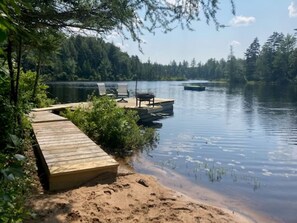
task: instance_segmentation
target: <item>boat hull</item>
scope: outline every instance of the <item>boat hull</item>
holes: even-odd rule
[[[201,91],[204,91],[205,90],[205,86],[193,86],[187,85],[189,86],[184,86],[184,90]]]

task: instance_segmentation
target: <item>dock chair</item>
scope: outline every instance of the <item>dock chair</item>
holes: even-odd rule
[[[114,94],[108,94],[106,91],[105,83],[97,83],[99,94],[99,96],[105,96],[114,97]]]
[[[125,103],[129,102],[123,98],[125,98],[129,97],[128,86],[128,84],[124,83],[118,83],[117,94],[117,98],[122,98],[116,102],[127,102]]]

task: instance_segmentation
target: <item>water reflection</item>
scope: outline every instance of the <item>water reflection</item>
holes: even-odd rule
[[[88,100],[88,96],[94,94],[94,95],[98,95],[97,85],[96,87],[95,83],[83,85],[82,83],[74,84],[70,84],[66,82],[62,82],[60,83],[50,84],[49,87],[49,96],[55,99],[59,102],[63,103],[80,102]]]
[[[205,92],[198,92],[184,91],[181,82],[138,82],[138,90],[151,91],[161,98],[175,98],[174,111],[174,116],[160,121],[158,130],[160,137],[158,144],[153,149],[138,155],[133,164],[138,171],[146,173],[151,172],[150,168],[167,169],[186,177],[194,185],[203,186],[225,195],[242,199],[251,207],[286,222],[296,222],[297,204],[297,92],[297,86],[251,85],[242,86],[230,85],[208,85]],[[51,93],[63,100],[80,101],[86,99],[88,94],[96,89],[88,87],[80,93],[80,88],[69,89],[65,86],[58,90],[56,85]],[[142,165],[145,160],[154,164],[154,167]],[[129,81],[129,89],[135,89],[135,83]]]

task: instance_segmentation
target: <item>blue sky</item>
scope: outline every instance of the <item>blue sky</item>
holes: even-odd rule
[[[226,58],[230,52],[230,45],[233,45],[234,55],[237,57],[244,58],[244,53],[256,36],[259,39],[261,46],[274,31],[281,32],[285,34],[294,34],[297,27],[297,0],[235,0],[236,12],[235,16],[232,15],[230,2],[227,0],[221,0],[220,10],[217,16],[219,21],[224,24],[229,25],[229,27],[217,31],[214,24],[207,25],[203,19],[199,22],[192,23],[195,31],[182,30],[178,28],[167,34],[157,31],[154,34],[146,32],[141,38],[146,42],[142,45],[143,55],[138,48],[138,44],[130,40],[125,40],[121,41],[112,38],[112,41],[130,55],[138,55],[142,62],[146,62],[149,58],[151,62],[167,64],[174,60],[178,62],[185,60],[190,63],[193,58],[204,63],[210,58],[215,58],[217,59]]]

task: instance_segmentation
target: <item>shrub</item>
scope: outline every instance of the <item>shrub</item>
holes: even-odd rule
[[[28,186],[30,181],[23,171],[23,167],[26,161],[24,156],[15,152],[21,151],[22,144],[20,139],[14,135],[10,135],[11,142],[7,145],[6,151],[10,151],[10,153],[0,153],[0,222],[6,223],[7,222],[22,222],[29,215],[29,211],[25,207],[24,205],[27,193],[29,187]]]
[[[98,98],[94,97],[92,100],[92,108],[80,108],[72,112],[68,111],[65,115],[92,139],[99,144],[104,146],[110,152],[116,155],[121,156],[129,154],[133,151],[141,149],[154,143],[157,139],[155,131],[152,129],[136,125],[139,118],[136,112],[131,110],[126,110],[126,109],[117,107],[116,102],[108,97],[102,97]]]
[[[15,130],[16,126],[15,124],[14,109],[12,105],[10,104],[9,100],[0,95],[0,133],[1,131],[0,138],[0,152],[5,148],[8,142],[9,134],[12,134]]]
[[[47,105],[52,102],[46,98],[46,86],[42,84],[39,84],[37,89],[36,100],[32,101],[32,86],[34,85],[35,73],[31,72],[21,72],[21,75],[19,85],[19,102],[17,106],[10,102],[10,83],[8,74],[2,69],[0,69],[0,150],[0,221],[5,223],[22,222],[30,214],[28,210],[25,206],[25,201],[28,195],[29,187],[31,181],[31,177],[29,174],[29,170],[25,170],[27,163],[25,157],[20,154],[24,154],[23,136],[24,125],[30,123],[26,118],[25,113],[30,110],[34,106],[42,106]]]
[[[20,85],[20,102],[22,103],[22,107],[26,110],[30,109],[33,107],[45,107],[51,105],[49,104],[53,104],[54,100],[53,99],[49,99],[47,96],[46,90],[48,89],[48,86],[44,84],[42,79],[40,76],[38,83],[36,91],[36,94],[34,100],[32,97],[33,91],[33,87],[36,75],[36,72],[28,71],[26,72],[21,72]]]
[[[37,87],[36,96],[34,100],[32,100],[32,94],[35,77],[36,73],[29,71],[27,72],[21,72],[19,87],[19,102],[17,107],[13,105],[10,101],[10,84],[8,74],[4,72],[0,73],[3,76],[0,76],[0,133],[0,152],[6,148],[7,143],[7,139],[9,139],[9,134],[20,135],[24,126],[19,126],[19,123],[17,123],[17,117],[23,117],[23,124],[25,124],[24,114],[34,107],[38,107],[47,106],[53,102],[53,100],[47,98],[46,91],[48,87],[40,82]]]

